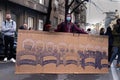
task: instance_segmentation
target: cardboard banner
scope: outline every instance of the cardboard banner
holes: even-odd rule
[[[30,31],[19,31],[18,36],[17,55],[16,72],[17,74],[34,73],[52,73],[59,74],[63,73],[78,74],[89,74],[104,73],[108,73],[108,37],[102,36],[95,36],[83,34],[77,34],[67,33],[49,32]]]

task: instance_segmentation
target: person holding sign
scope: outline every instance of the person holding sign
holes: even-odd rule
[[[56,30],[54,31],[57,32],[63,32],[74,33],[78,33],[87,34],[87,32],[86,32],[82,29],[78,28],[77,25],[71,22],[72,18],[71,14],[69,14],[71,13],[67,14],[65,22],[63,22],[58,25]]]

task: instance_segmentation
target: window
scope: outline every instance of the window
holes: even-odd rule
[[[58,25],[58,18],[56,17],[54,17],[53,25],[56,26]]]
[[[59,1],[57,0],[55,0],[54,3],[54,7],[58,9],[58,5]]]
[[[30,28],[34,29],[33,28],[34,24],[33,26],[34,18],[32,17],[28,17],[28,29]]]
[[[3,14],[1,10],[0,12],[0,31],[1,31],[3,18]]]
[[[14,13],[11,14],[12,19],[16,22],[17,20],[17,15]]]
[[[43,20],[40,20],[39,18],[39,23],[38,30],[43,30]]]
[[[44,0],[39,0],[39,3],[44,5]]]
[[[60,19],[60,24],[62,21],[62,19]]]

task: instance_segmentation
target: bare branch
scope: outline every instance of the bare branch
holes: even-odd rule
[[[68,13],[69,9],[68,4],[68,0],[65,0],[65,23],[66,21],[66,16]]]
[[[71,12],[72,13],[82,4],[86,1],[84,0],[85,1],[81,1]]]
[[[83,3],[83,7],[86,9],[87,9],[86,5],[87,4]]]
[[[67,6],[69,7],[73,4],[75,0],[71,0],[73,1]]]

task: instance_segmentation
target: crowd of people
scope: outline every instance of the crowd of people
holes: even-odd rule
[[[102,28],[100,30],[100,35],[108,35],[109,39],[108,52],[108,57],[109,67],[113,61],[116,57],[117,56],[118,56],[117,58],[117,62],[116,67],[120,67],[120,19],[117,19],[116,24],[113,25],[113,31],[110,26],[107,28],[106,33],[104,28]],[[7,20],[3,21],[2,28],[2,32],[4,36],[3,38],[4,40],[4,45],[5,47],[4,52],[5,56],[4,61],[8,61],[9,60],[13,62],[16,62],[15,59],[14,53],[13,52],[14,40],[16,28],[16,23],[15,21],[11,19],[11,14],[6,14],[6,19]],[[57,28],[53,31],[57,32],[61,32],[76,33],[86,34],[90,34],[91,30],[92,29],[89,29],[86,31],[83,29],[79,27],[80,26],[76,24],[78,23],[72,23],[71,21],[72,19],[71,14],[67,14],[65,21],[59,24],[58,24]],[[44,27],[44,31],[50,31],[51,29],[51,23],[49,20],[48,25],[47,23]],[[23,25],[19,27],[19,29],[24,30],[30,30],[32,29],[27,27],[29,26],[25,23]],[[10,51],[7,50],[10,49]]]
[[[116,67],[120,67],[120,19],[117,19],[116,22],[116,24],[113,24],[111,29],[110,25],[109,27],[108,25],[107,29],[105,33],[105,29],[103,28],[100,29],[100,35],[108,35],[108,41],[109,39],[108,44],[109,44],[108,47],[108,57],[109,67],[110,67],[113,61],[113,60],[117,59],[117,62]],[[113,27],[113,31],[112,29]]]
[[[11,15],[12,14],[8,13],[6,15],[6,19],[7,20],[3,21],[2,26],[2,31],[1,29],[3,38],[4,52],[4,56],[5,54],[4,59],[3,61],[6,62],[10,61],[15,62],[16,62],[15,57],[16,59],[16,56],[14,52],[14,43],[15,37],[16,27],[16,23],[13,19],[12,21]],[[27,27],[29,26],[25,23],[23,25],[19,27],[19,29],[24,30],[30,30],[32,29]]]

